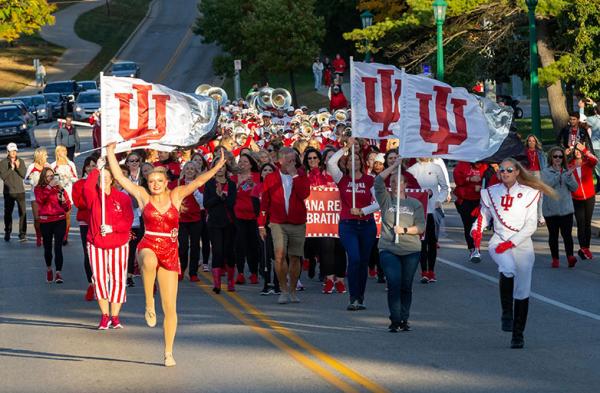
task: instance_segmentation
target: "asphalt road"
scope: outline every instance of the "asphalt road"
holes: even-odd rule
[[[197,5],[198,0],[155,0],[153,4],[150,15],[120,55],[118,60],[129,60],[137,62],[141,68],[141,78],[147,81],[163,84],[176,90],[187,92],[193,92],[198,85],[204,83],[215,83],[216,79],[212,71],[212,58],[221,52],[216,45],[206,45],[201,43],[201,37],[193,34],[191,30],[198,14]]]
[[[509,350],[510,334],[500,332],[497,270],[485,251],[482,264],[474,265],[468,261],[458,217],[451,203],[447,205],[447,236],[442,239],[437,270],[439,282],[425,285],[415,282],[410,333],[388,334],[385,286],[370,278],[367,288],[367,311],[346,312],[347,295],[321,295],[319,281],[303,278],[307,290],[300,294],[302,304],[277,306],[275,296],[259,296],[260,285],[239,286],[235,294],[212,295],[208,276],[203,276],[201,284],[182,282],[178,299],[179,325],[175,348],[176,368],[162,368],[162,330],[146,328],[143,317],[144,304],[141,283],[130,289],[122,314],[123,330],[95,331],[99,316],[97,304],[82,300],[86,288],[78,230],[72,227],[69,245],[65,247],[64,285],[46,284],[42,250],[31,241],[20,245],[16,240],[0,244],[0,392],[78,392],[82,391],[193,392],[331,392],[597,392],[600,381],[597,366],[600,362],[600,302],[600,266],[598,259],[578,263],[575,269],[560,268],[551,270],[545,230],[539,229],[534,238],[537,256],[533,282],[533,292],[524,350]],[[36,134],[42,143],[48,141],[52,131],[40,126]],[[600,241],[593,239],[592,253],[600,254]],[[83,131],[85,145],[89,145],[89,132]],[[27,160],[31,153],[22,152]]]

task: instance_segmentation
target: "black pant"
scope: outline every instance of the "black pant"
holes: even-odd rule
[[[137,246],[143,237],[144,233],[144,230],[142,226],[138,227],[132,227],[131,230],[133,233],[133,237],[130,239],[129,244],[128,265],[127,270],[128,274],[133,275],[135,270],[135,262],[137,254]]]
[[[463,200],[460,204],[455,202],[456,209],[460,216],[463,224],[464,234],[465,239],[469,250],[474,249],[475,247],[473,239],[470,234],[473,223],[477,220],[477,217],[473,217],[472,213],[475,208],[479,206],[480,202],[479,200]]]
[[[558,216],[544,217],[549,233],[549,245],[551,252],[552,259],[559,259],[559,246],[558,242],[559,230],[563,239],[565,247],[566,256],[573,256],[573,240],[572,236],[573,218],[573,214],[569,214],[564,216]]]
[[[74,161],[74,157],[76,147],[74,146],[70,147],[66,147],[67,151],[67,156],[69,160]]]
[[[595,202],[595,196],[593,196],[585,200],[573,200],[575,212],[574,212],[577,224],[577,235],[580,248],[589,248],[591,239],[591,223]]]
[[[88,283],[92,284],[92,275],[93,275],[91,267],[88,253],[87,248],[87,241],[88,225],[80,225],[80,236],[83,249],[84,257],[84,268],[86,276]]]
[[[323,276],[334,275],[339,278],[345,277],[347,263],[345,250],[339,238],[325,237],[319,239],[320,241],[319,251],[320,271]]]
[[[12,232],[12,214],[14,209],[15,203],[17,204],[19,216],[19,238],[25,238],[26,234],[26,229],[27,225],[26,220],[26,202],[25,193],[20,193],[16,194],[4,193],[4,214],[5,234],[10,235]]]
[[[273,276],[273,283],[275,288],[279,288],[279,284],[277,276],[273,271],[274,250],[273,241],[270,228],[267,225],[266,229],[267,235],[264,241],[259,237],[260,249],[260,269],[265,285],[271,284],[271,276]]]
[[[63,261],[62,246],[66,230],[66,219],[45,223],[41,223],[40,225],[43,241],[45,262],[47,267],[51,267],[52,263],[53,254],[52,252],[54,247],[54,254],[56,271],[62,271]]]
[[[234,250],[233,241],[234,243],[235,228],[233,224],[231,224],[224,227],[209,227],[209,233],[213,257],[212,260],[212,268],[224,268],[226,263],[228,267],[235,267]]]
[[[317,260],[320,250],[320,238],[309,237],[305,238],[304,249],[304,258],[308,261],[309,265],[309,269],[308,276],[312,279],[315,275]]]
[[[255,220],[249,220],[237,219],[235,223],[236,228],[235,243],[235,254],[237,269],[239,273],[243,273],[246,260],[251,274],[257,274],[258,270],[259,252],[258,254],[259,241],[257,221]]]
[[[378,244],[379,238],[376,238],[371,253],[369,263],[369,269],[377,268],[377,275],[380,280],[384,277],[384,272],[380,263],[380,253],[378,248]]]
[[[427,219],[425,237],[421,244],[422,244],[420,258],[420,262],[422,272],[429,271],[434,271],[434,268],[437,257],[437,241],[435,227],[435,221],[432,213],[427,214]]]
[[[188,260],[189,262],[189,275],[197,275],[199,259],[200,259],[200,242],[202,227],[202,220],[191,222],[179,222],[179,232],[178,236],[179,244],[179,256],[182,275],[188,266]]]
[[[207,224],[206,223],[206,211],[202,210],[201,216],[202,224],[201,236],[202,248],[202,256],[203,264],[208,265],[210,257],[211,251],[210,242],[210,238]]]

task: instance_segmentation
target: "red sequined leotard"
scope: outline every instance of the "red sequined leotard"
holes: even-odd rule
[[[145,230],[144,236],[137,247],[138,251],[146,248],[152,250],[155,254],[158,260],[158,264],[162,267],[168,270],[180,272],[180,266],[178,252],[178,242],[179,212],[171,203],[169,208],[166,212],[161,214],[150,201],[145,207],[142,214]]]

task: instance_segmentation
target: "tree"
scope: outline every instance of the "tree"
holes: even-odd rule
[[[444,27],[444,41],[448,83],[466,84],[469,75],[477,79],[484,77],[504,81],[512,74],[523,76],[528,75],[528,41],[527,18],[525,0],[448,0],[447,18]],[[562,86],[563,81],[573,82],[582,94],[595,95],[600,85],[600,40],[600,0],[539,0],[536,15],[538,30],[537,42],[541,66],[539,70],[541,84],[546,87],[554,128],[558,131],[568,120],[567,106]],[[345,34],[344,38],[354,41],[357,51],[381,51],[388,60],[413,72],[419,69],[421,63],[433,60],[436,51],[435,28],[432,13],[432,0],[398,0],[396,10],[401,14],[393,19],[389,17],[392,11],[383,7],[373,8],[381,13],[374,18],[380,21],[367,29],[356,29]],[[361,0],[359,6],[386,5],[388,0]]]
[[[319,46],[324,36],[324,18],[315,16],[314,9],[314,0],[254,0],[254,8],[242,22],[241,30],[245,53],[252,53],[255,57],[255,62],[250,65],[250,71],[262,69],[275,72],[289,72],[294,105],[297,105],[294,76],[294,71],[311,65],[315,56],[319,55]]]
[[[56,8],[54,5],[48,4],[46,0],[4,0],[0,6],[0,39],[10,43],[18,38],[23,34],[30,35],[41,29],[42,26],[54,23],[54,18],[51,14]]]
[[[351,55],[354,51],[354,43],[343,39],[343,33],[353,29],[361,27],[360,11],[357,8],[357,0],[329,0],[327,1],[317,1],[315,4],[315,14],[324,18],[325,28],[326,32],[321,49],[321,53],[331,56],[338,53],[345,57]]]

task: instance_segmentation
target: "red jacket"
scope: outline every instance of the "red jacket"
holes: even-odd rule
[[[48,223],[66,219],[66,213],[71,209],[71,202],[68,195],[64,189],[60,190],[58,188],[49,185],[45,186],[36,186],[34,189],[34,194],[39,207],[38,214],[41,223]],[[63,200],[62,204],[59,202],[58,197],[59,193],[62,193]]]
[[[331,175],[317,167],[310,170],[308,174],[309,182],[310,186],[332,187],[336,186]]]
[[[96,247],[104,249],[113,249],[121,246],[129,242],[131,229],[133,221],[133,211],[130,197],[126,194],[112,187],[110,194],[105,196],[105,224],[112,226],[112,233],[101,236],[100,227],[102,223],[101,203],[101,191],[97,184],[98,183],[99,171],[95,168],[88,176],[84,184],[83,190],[85,203],[89,213],[89,224],[87,237],[87,241]]]
[[[81,179],[74,183],[72,189],[72,193],[73,203],[78,209],[76,218],[78,222],[82,223],[89,224],[89,213],[87,209],[84,197],[83,190],[86,179]]]
[[[331,95],[330,106],[330,111],[332,112],[339,109],[344,109],[348,107],[348,103],[346,98],[342,92],[339,92],[341,93]]]
[[[574,169],[573,173],[578,184],[578,187],[576,191],[572,192],[572,198],[575,200],[584,200],[595,197],[595,189],[593,181],[594,179],[594,169],[599,160],[590,152],[586,149],[582,152],[583,156],[581,167],[581,177],[579,176],[578,171]],[[569,170],[575,168],[574,161],[569,162]]]
[[[231,177],[231,179],[237,186],[236,198],[234,206],[234,214],[237,219],[248,220],[253,220],[257,219],[254,206],[252,200],[253,191],[256,185],[260,183],[260,174],[255,172],[251,174],[251,178],[238,185],[238,176],[236,175]]]
[[[310,194],[310,186],[308,178],[302,168],[298,168],[298,173],[293,179],[291,194],[289,200],[288,213],[285,209],[284,191],[280,171],[276,171],[266,176],[263,183],[263,190],[261,199],[260,214],[258,218],[258,223],[259,227],[264,227],[267,221],[278,224],[293,224],[297,225],[306,223],[307,215],[306,205],[304,201]]]
[[[487,164],[479,163],[472,164],[472,163],[460,161],[456,165],[453,172],[453,176],[456,186],[454,193],[457,198],[456,203],[461,204],[463,200],[476,201],[480,201],[480,192],[485,170],[487,169]],[[477,183],[469,179],[474,176],[479,176],[480,179]],[[479,190],[475,190],[478,185]]]
[[[334,59],[332,64],[334,69],[334,72],[339,73],[344,73],[346,68],[346,63],[343,58],[338,58],[340,59],[335,58],[337,59]]]

